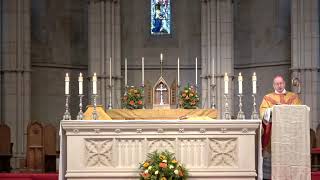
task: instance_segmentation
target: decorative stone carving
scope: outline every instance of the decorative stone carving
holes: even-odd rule
[[[210,166],[218,167],[225,166],[230,166],[232,167],[237,165],[237,139],[235,138],[217,138],[213,139],[210,139],[209,147],[210,149],[209,155],[210,159]]]
[[[113,166],[112,161],[112,151],[113,143],[112,139],[85,139],[85,148],[86,166],[90,167],[103,166],[104,166],[108,167]]]
[[[150,141],[148,142],[148,146],[149,152],[152,152],[156,150],[161,151],[167,150],[171,152],[175,152],[175,140],[173,139],[152,139],[147,141]]]
[[[200,133],[205,133],[206,131],[206,129],[205,128],[201,128],[200,131]]]

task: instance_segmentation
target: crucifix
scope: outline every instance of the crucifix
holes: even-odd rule
[[[164,87],[162,82],[161,84],[160,82],[160,88],[155,89],[158,91],[160,91],[160,105],[164,105],[163,98],[163,91],[166,91],[168,89]]]

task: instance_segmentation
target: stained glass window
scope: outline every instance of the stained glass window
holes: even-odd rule
[[[151,34],[154,35],[160,35],[171,34],[171,0],[151,0]]]

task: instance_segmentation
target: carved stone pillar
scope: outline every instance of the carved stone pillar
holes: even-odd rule
[[[201,30],[202,76],[202,97],[203,107],[206,108],[211,107],[213,103],[219,110],[220,116],[223,112],[224,106],[223,92],[224,93],[223,87],[224,87],[223,75],[226,71],[229,75],[233,75],[233,12],[233,5],[231,0],[201,0],[202,3],[201,8]],[[233,83],[230,83],[230,97],[233,97]],[[232,99],[230,100],[230,107],[232,107]]]
[[[292,16],[291,20],[292,30],[291,29],[292,34],[291,38],[292,44],[292,61],[291,65],[292,75],[292,79],[297,79],[301,85],[301,89],[297,86],[293,87],[293,90],[299,93],[303,101],[303,103],[311,107],[310,117],[311,121],[310,127],[314,129],[316,128],[319,122],[320,114],[320,79],[319,66],[320,62],[319,57],[319,0],[306,0],[302,1],[298,0],[292,0]]]
[[[30,78],[30,19],[31,14],[30,11],[30,0],[12,0],[8,1],[1,1],[1,40],[1,94],[1,119],[10,127],[12,136],[11,137],[11,142],[13,142],[13,168],[20,168],[26,153],[26,131],[28,123],[30,119],[30,85],[31,87]]]
[[[89,64],[89,76],[92,76],[95,71],[98,77],[98,97],[97,102],[107,108],[110,102],[109,73],[110,75],[109,66],[109,60],[111,56],[112,62],[112,102],[113,108],[117,108],[121,106],[121,54],[120,49],[121,45],[120,26],[120,4],[119,0],[89,0],[88,16],[89,26],[88,32]],[[89,92],[92,93],[92,89],[90,88]]]

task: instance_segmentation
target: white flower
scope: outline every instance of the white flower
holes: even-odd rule
[[[144,173],[147,174],[148,172],[148,170],[145,170]]]
[[[159,172],[158,169],[157,171],[155,171],[156,176]]]
[[[152,168],[152,166],[150,166],[149,165],[148,170],[151,170]]]
[[[175,167],[172,165],[170,165],[169,168],[172,169]]]
[[[176,170],[174,170],[174,172],[177,176],[179,172],[176,168]]]
[[[167,160],[163,160],[162,162],[167,163]]]

